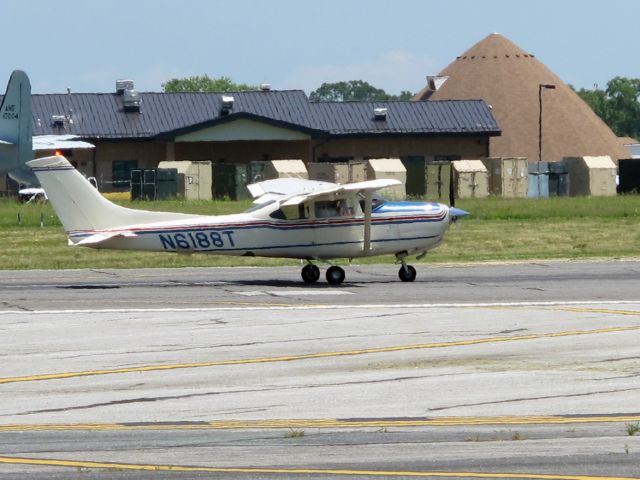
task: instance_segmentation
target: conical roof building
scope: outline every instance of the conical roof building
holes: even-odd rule
[[[612,131],[570,87],[531,54],[523,50],[502,35],[494,33],[485,38],[458,57],[438,75],[450,77],[438,89],[434,89],[433,81],[415,96],[414,100],[482,99],[492,106],[494,114],[502,131],[502,135],[490,139],[490,157],[527,157],[531,162],[539,159],[539,130],[540,94],[542,99],[542,161],[555,161],[567,156],[608,155],[616,161],[629,156],[620,141]],[[556,88],[546,88],[540,86],[552,86]]]

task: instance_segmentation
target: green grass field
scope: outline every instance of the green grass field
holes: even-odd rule
[[[451,226],[443,244],[420,262],[433,263],[551,259],[618,258],[640,257],[640,194],[605,198],[558,198],[533,200],[492,198],[477,200],[460,200],[456,206],[469,211],[473,214]],[[0,257],[0,269],[127,268],[253,265],[257,266],[278,265],[294,265],[296,261],[245,257],[228,257],[209,255],[187,255],[99,250],[79,247],[68,247],[64,231],[49,204],[21,204],[4,198],[0,203],[0,239],[2,246]],[[244,211],[251,202],[213,201],[121,202],[128,207],[216,215]],[[357,259],[357,263],[393,263],[393,256]]]

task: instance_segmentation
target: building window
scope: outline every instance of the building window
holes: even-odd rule
[[[121,160],[117,161],[112,161],[112,181],[114,187],[126,188],[130,188],[131,172],[132,170],[136,170],[138,167],[138,162],[135,160]]]

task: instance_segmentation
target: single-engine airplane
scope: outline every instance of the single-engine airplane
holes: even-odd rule
[[[417,253],[419,258],[440,244],[451,221],[469,213],[439,203],[375,201],[376,190],[401,183],[396,180],[373,180],[350,184],[338,184],[297,179],[280,179],[264,181],[248,186],[256,204],[244,213],[214,216],[136,210],[116,205],[105,199],[62,155],[33,160],[28,163],[43,187],[69,238],[69,244],[94,248],[249,256],[296,258],[306,262],[301,273],[304,283],[314,283],[320,278],[320,269],[315,263],[338,258],[354,258],[393,253],[401,265],[398,278],[409,283],[416,278],[416,268],[406,263],[406,256]],[[345,278],[345,270],[332,264],[325,272],[329,284],[341,284]]]

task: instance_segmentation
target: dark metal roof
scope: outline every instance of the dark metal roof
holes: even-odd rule
[[[33,95],[34,135],[61,134],[74,134],[87,139],[136,139],[171,138],[177,135],[240,118],[247,118],[305,132],[315,137],[366,135],[500,135],[500,130],[489,106],[483,100],[461,100],[414,102],[342,102],[338,103],[310,102],[303,91],[261,91],[226,93],[141,93],[141,112],[125,112],[122,95],[101,93],[48,94]],[[229,115],[222,115],[222,95],[234,96],[234,105]],[[375,107],[387,107],[387,117],[385,121],[374,120]],[[67,115],[64,127],[54,127],[52,115]]]
[[[310,104],[315,112],[314,119],[318,122],[317,127],[328,132],[332,135],[349,135],[374,134],[378,135],[431,134],[482,134],[498,135],[500,130],[487,104],[481,100],[463,100],[465,101],[377,102],[322,102]],[[387,108],[386,120],[374,120],[374,108]]]

